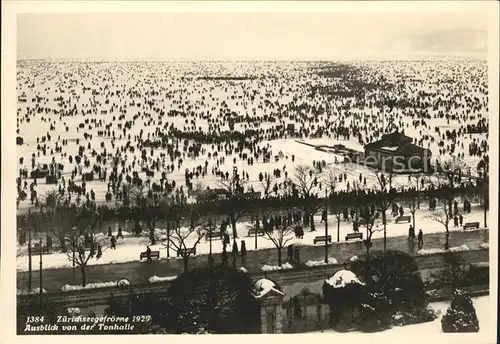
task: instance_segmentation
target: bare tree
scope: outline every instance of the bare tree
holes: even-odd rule
[[[441,163],[437,166],[437,172],[438,184],[441,186],[447,185],[449,189],[446,193],[447,198],[447,202],[449,210],[452,215],[452,208],[454,196],[454,190],[456,184],[460,184],[464,176],[463,173],[468,170],[468,167],[462,159],[452,156],[451,158]]]
[[[281,188],[281,192],[282,196],[288,198],[293,196],[293,189],[295,186],[292,180],[288,177],[281,183],[280,182]]]
[[[363,220],[363,224],[366,228],[367,235],[365,240],[363,240],[363,244],[364,244],[368,255],[370,250],[373,245],[372,242],[372,238],[374,233],[383,231],[383,228],[379,228],[376,224],[376,220],[378,219],[379,215],[378,213],[371,214],[367,211],[365,210],[362,217],[360,218]]]
[[[54,235],[57,239],[59,248],[63,253],[67,252],[66,240],[65,239],[67,234],[71,232],[73,226],[76,219],[76,213],[75,208],[71,207],[55,189],[46,194],[44,203],[40,206],[40,215],[46,218],[48,227],[48,232]]]
[[[82,286],[85,287],[87,282],[86,277],[86,268],[90,260],[93,258],[100,259],[100,253],[109,247],[109,240],[104,234],[100,233],[96,234],[92,232],[90,236],[78,235],[67,235],[66,240],[68,245],[74,247],[75,252],[66,252],[69,261],[73,263],[80,268],[82,281]]]
[[[377,193],[378,191],[377,200],[377,208],[382,216],[382,220],[384,237],[384,253],[386,250],[386,244],[387,240],[386,236],[387,224],[387,211],[391,206],[395,199],[394,194],[392,189],[392,185],[394,174],[391,172],[383,171],[379,171],[375,173],[377,184]]]
[[[244,193],[244,189],[245,181],[239,178],[238,174],[234,173],[229,179],[219,181],[218,186],[224,190],[226,198],[221,207],[222,213],[228,216],[231,223],[233,234],[233,243],[238,237],[236,226],[238,220],[248,213],[248,209],[244,204],[247,197]]]
[[[184,272],[188,271],[190,256],[194,255],[194,250],[207,231],[204,225],[201,214],[197,211],[195,207],[189,207],[185,205],[174,204],[170,206],[170,219],[174,227],[167,229],[168,234],[166,238],[160,236],[161,232],[156,232],[157,237],[162,245],[173,250],[183,258],[184,268]],[[182,226],[183,222],[187,222],[187,226]]]
[[[278,256],[278,266],[282,267],[282,249],[294,238],[295,234],[294,228],[291,226],[281,226],[272,230],[265,230],[265,238],[271,241],[275,246],[277,250]]]
[[[311,231],[315,231],[314,214],[319,210],[321,206],[318,200],[318,194],[315,189],[321,181],[323,174],[315,168],[304,165],[299,165],[295,168],[294,179],[295,179],[294,184],[297,189],[299,194],[303,199],[305,203],[303,207],[307,218],[309,219]]]
[[[337,200],[329,202],[329,203],[332,210],[336,218],[337,222],[337,242],[341,241],[340,240],[340,226],[341,218],[343,210],[343,206]],[[338,184],[337,176],[341,174],[332,168],[328,173],[328,185],[330,200],[333,200],[332,196],[334,195],[336,188]]]
[[[446,231],[445,250],[449,250],[449,225],[453,218],[453,210],[449,207],[448,202],[448,198],[442,198],[438,200],[438,205],[440,206],[435,208],[437,209],[433,211],[429,216],[431,219],[439,223],[444,226]]]
[[[171,200],[168,193],[155,192],[151,189],[147,190],[144,186],[134,186],[130,191],[130,198],[135,206],[134,211],[134,218],[137,220],[141,220],[145,222],[148,228],[148,235],[151,245],[156,245],[155,230],[157,222],[165,217],[165,209],[168,205],[166,204]]]
[[[423,183],[421,183],[427,179],[421,174],[409,175],[409,184],[412,190],[402,190],[406,191],[402,202],[409,210],[412,215],[412,224],[413,228],[416,228],[416,221],[415,217],[416,211],[420,209],[422,189]]]
[[[259,175],[259,180],[262,186],[264,199],[268,199],[272,193],[273,191],[273,184],[275,183],[275,179],[274,178],[271,174],[266,172],[262,176],[262,180],[261,180]]]

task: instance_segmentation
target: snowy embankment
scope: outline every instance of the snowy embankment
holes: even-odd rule
[[[448,250],[442,249],[422,249],[417,251],[417,255],[423,256],[425,255],[429,255],[442,253],[451,252],[455,252],[470,251],[470,248],[466,245],[462,245],[460,246],[452,247]]]
[[[353,283],[357,284],[364,285],[364,283],[360,281],[358,277],[352,271],[346,270],[339,270],[330,278],[325,280],[325,284],[326,283],[334,288],[342,288],[349,284]]]
[[[261,267],[261,271],[273,271],[289,269],[293,269],[293,266],[289,263],[288,262],[281,265],[282,266],[268,265],[266,264]]]
[[[86,284],[85,287],[80,285],[70,285],[66,284],[60,288],[60,291],[65,292],[83,290],[100,288],[121,287],[129,286],[130,282],[129,281],[125,279],[120,279],[122,280],[106,282],[90,283]]]
[[[18,296],[23,295],[39,295],[40,293],[40,288],[38,287],[32,290],[17,290],[17,294]],[[42,290],[42,294],[48,293],[47,292],[47,290],[43,289]]]
[[[88,265],[98,265],[139,261],[140,253],[145,251],[145,247],[148,242],[147,238],[128,235],[124,233],[125,238],[118,240],[116,250],[106,249],[101,258],[89,260]],[[247,235],[249,222],[241,222],[236,224],[239,240],[246,240],[246,247],[248,251],[276,248],[272,242],[264,237],[258,237],[256,249],[254,243],[254,238],[249,239]],[[67,254],[63,253],[55,253],[43,255],[43,269],[71,268],[72,264]],[[444,227],[429,219],[427,210],[423,210],[416,214],[416,222],[419,228],[423,228],[424,234],[443,233]],[[408,225],[391,222],[387,226],[387,237],[408,236]],[[16,263],[18,271],[28,271],[29,267],[26,245],[18,247],[18,256]],[[304,245],[313,245],[313,241],[319,232],[310,232],[308,228],[304,228],[304,235],[302,239],[294,238],[290,243],[297,246]],[[201,240],[196,247],[197,255],[208,254],[210,250],[210,243],[205,240]],[[473,212],[467,215],[467,222],[480,221],[483,215],[481,210],[473,206]],[[352,232],[352,223],[341,220],[340,225],[340,238],[344,238],[346,234]],[[151,251],[160,251],[160,259],[179,259],[175,257],[166,258],[166,245],[159,244],[150,246]],[[197,240],[197,233],[188,234],[185,243],[187,247],[192,247]],[[217,253],[222,251],[222,242],[215,239],[212,243],[212,250]],[[32,256],[32,269],[36,271],[39,267],[39,256]],[[374,232],[372,239],[383,239],[383,232]],[[328,223],[333,224],[338,224],[334,215],[328,217]],[[320,228],[321,215],[315,217],[316,228]],[[462,227],[450,228],[450,232],[458,231],[463,232]],[[230,245],[226,251],[231,252]],[[170,250],[171,256],[174,250]]]
[[[179,276],[171,276],[159,277],[155,275],[155,276],[150,277],[149,280],[150,283],[155,283],[166,282],[171,281],[177,278]]]
[[[311,267],[319,266],[332,265],[338,264],[338,262],[335,258],[331,257],[328,258],[328,263],[324,263],[326,262],[324,260],[318,261],[314,261],[308,260],[305,264],[306,266]]]

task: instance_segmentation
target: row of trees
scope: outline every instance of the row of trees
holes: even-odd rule
[[[184,269],[188,270],[188,262],[193,250],[203,237],[208,235],[210,240],[215,229],[215,216],[209,215],[214,206],[209,202],[193,204],[176,202],[167,192],[162,193],[142,186],[131,187],[129,198],[133,207],[120,208],[115,211],[71,204],[54,191],[47,195],[38,214],[28,213],[26,227],[39,229],[42,217],[49,232],[58,241],[54,247],[68,254],[68,259],[81,270],[82,284],[86,285],[85,268],[91,258],[99,259],[103,251],[111,246],[110,238],[100,234],[99,229],[107,217],[117,213],[136,222],[136,236],[144,236],[150,245],[163,245],[167,250],[167,257],[170,256],[170,249],[180,253],[184,260]],[[442,173],[436,175],[434,180],[429,176],[418,174],[409,176],[409,187],[402,198],[393,185],[394,177],[393,173],[382,171],[374,171],[375,186],[369,191],[377,196],[371,200],[367,197],[339,200],[338,188],[341,178],[339,172],[333,169],[324,171],[316,166],[312,167],[301,165],[297,166],[293,179],[287,179],[284,184],[290,196],[301,198],[305,221],[304,225],[309,225],[311,232],[316,230],[313,215],[324,207],[318,193],[323,189],[330,209],[337,219],[337,240],[339,240],[341,218],[347,206],[356,208],[357,218],[366,229],[366,234],[364,242],[367,252],[371,249],[373,233],[384,231],[384,251],[386,247],[387,212],[394,203],[400,202],[408,208],[412,216],[413,229],[416,225],[415,215],[425,197],[424,184],[430,184],[436,187],[447,188],[449,192],[442,192],[438,202],[440,206],[430,214],[433,219],[444,226],[446,233],[445,249],[448,249],[449,228],[455,214],[453,210],[454,190],[462,177],[461,172],[464,167],[450,163]],[[252,198],[243,192],[245,182],[236,175],[219,182],[219,188],[224,191],[225,200],[219,210],[228,217],[232,230],[233,243],[238,236],[236,224],[245,215],[255,215],[256,210],[251,207]],[[281,265],[282,249],[293,239],[296,229],[292,226],[284,226],[265,233],[265,237],[273,242],[278,251],[278,264]],[[264,192],[264,198],[270,197],[270,192],[274,179],[269,173],[260,178]],[[487,197],[488,181],[483,178],[478,184],[484,195],[482,203],[487,210]],[[157,228],[160,221],[167,225],[161,231]],[[143,232],[140,223],[145,225],[147,231]],[[327,247],[325,243],[325,259],[327,259]],[[329,221],[325,219],[325,231]],[[360,192],[362,188],[358,183],[357,188]],[[254,228],[257,236],[258,228]]]

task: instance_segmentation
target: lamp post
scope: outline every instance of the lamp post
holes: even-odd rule
[[[72,229],[72,255],[73,279],[73,283],[75,283],[76,277],[76,266],[75,259],[76,261],[75,252],[75,244],[76,237],[75,232],[76,228],[75,225]]]
[[[325,210],[325,262],[327,265],[328,261],[328,206],[327,204],[328,200],[328,196],[326,188],[325,190],[325,196],[326,201],[325,206],[324,212]]]
[[[486,166],[482,171],[482,177],[483,177],[481,182],[483,186],[483,191],[482,189],[483,195],[483,199],[484,219],[484,227],[487,228],[487,212],[489,205],[489,196],[488,198],[489,192],[488,188],[489,186],[489,181],[488,170]]]
[[[32,238],[31,233],[32,219],[31,212],[32,211],[28,210],[28,265],[29,269],[28,278],[28,290],[32,290]]]
[[[208,226],[209,228],[209,261],[212,266],[213,261],[212,250],[212,241],[213,225],[213,220],[211,219],[210,218]]]
[[[40,303],[40,307],[43,308],[43,288],[42,269],[42,258],[43,252],[42,245],[42,241],[40,238],[39,245],[40,243],[39,258],[39,283]]]

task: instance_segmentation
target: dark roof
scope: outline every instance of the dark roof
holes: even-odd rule
[[[398,154],[404,156],[419,155],[423,155],[424,153],[428,153],[427,154],[430,159],[431,155],[431,151],[430,150],[416,145],[412,143],[407,143],[401,146],[400,146],[396,152]]]
[[[375,146],[366,146],[366,149],[384,152],[387,153],[394,155],[406,156],[421,155],[427,154],[430,159],[431,155],[431,150],[416,145],[412,143],[407,143],[402,145],[401,145],[395,150],[391,150],[385,149],[381,147]]]
[[[407,136],[402,133],[397,132],[393,132],[393,133],[383,135],[380,140],[376,141],[373,142],[366,145],[365,148],[377,148],[385,146],[391,146],[391,147],[404,145],[404,144],[413,142],[412,138]]]

